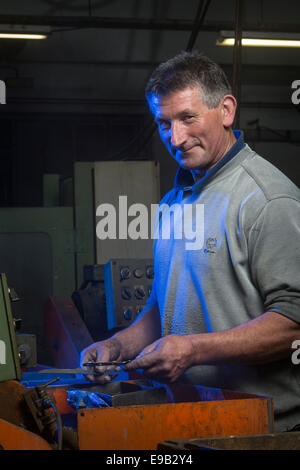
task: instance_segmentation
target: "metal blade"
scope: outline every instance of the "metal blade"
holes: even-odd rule
[[[45,369],[38,371],[39,373],[54,374],[80,374],[85,375],[92,374],[92,372],[90,371],[79,368],[73,369],[55,369],[49,368],[51,369]]]
[[[91,362],[83,363],[82,365],[86,367],[91,367],[93,368],[99,366],[121,366],[131,362],[130,360],[127,360],[119,362],[117,361],[97,362]]]

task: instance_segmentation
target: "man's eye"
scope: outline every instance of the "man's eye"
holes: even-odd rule
[[[161,130],[166,130],[170,129],[170,123],[166,121],[159,121],[159,123],[158,123]]]
[[[186,115],[184,118],[185,121],[189,121],[193,119],[194,116],[190,115]]]

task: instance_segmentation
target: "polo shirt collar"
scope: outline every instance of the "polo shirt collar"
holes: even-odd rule
[[[213,176],[230,161],[245,147],[244,136],[243,131],[239,130],[233,130],[234,134],[237,139],[235,143],[230,149],[212,169],[207,171],[205,175],[197,182],[195,183],[193,176],[190,170],[186,170],[180,167],[177,172],[174,185],[176,191],[181,190],[191,190],[196,193],[200,192],[207,182]]]

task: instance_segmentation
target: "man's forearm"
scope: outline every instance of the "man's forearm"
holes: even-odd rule
[[[145,347],[160,337],[161,333],[160,322],[160,315],[157,306],[150,306],[152,307],[145,308],[132,325],[116,334],[110,339],[119,341],[122,360],[131,359],[135,358]]]
[[[268,363],[282,359],[290,354],[292,342],[296,339],[300,339],[300,325],[284,316],[273,312],[267,312],[261,316],[242,325],[232,329],[220,332],[195,335],[191,335],[187,338],[191,343],[193,360],[192,358],[193,365],[206,364],[206,365],[238,363],[250,365]]]

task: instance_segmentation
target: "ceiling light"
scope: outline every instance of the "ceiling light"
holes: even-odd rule
[[[33,40],[42,39],[46,39],[51,32],[51,28],[46,26],[41,26],[19,25],[0,25],[0,39],[35,39]]]
[[[11,33],[0,33],[0,39],[45,39],[48,37],[45,35],[29,34]]]
[[[272,33],[254,32],[244,31],[242,35],[242,46],[267,47],[300,47],[300,35],[288,33]],[[233,31],[220,31],[220,37],[217,39],[216,44],[222,46],[234,46],[235,42],[235,36]]]

